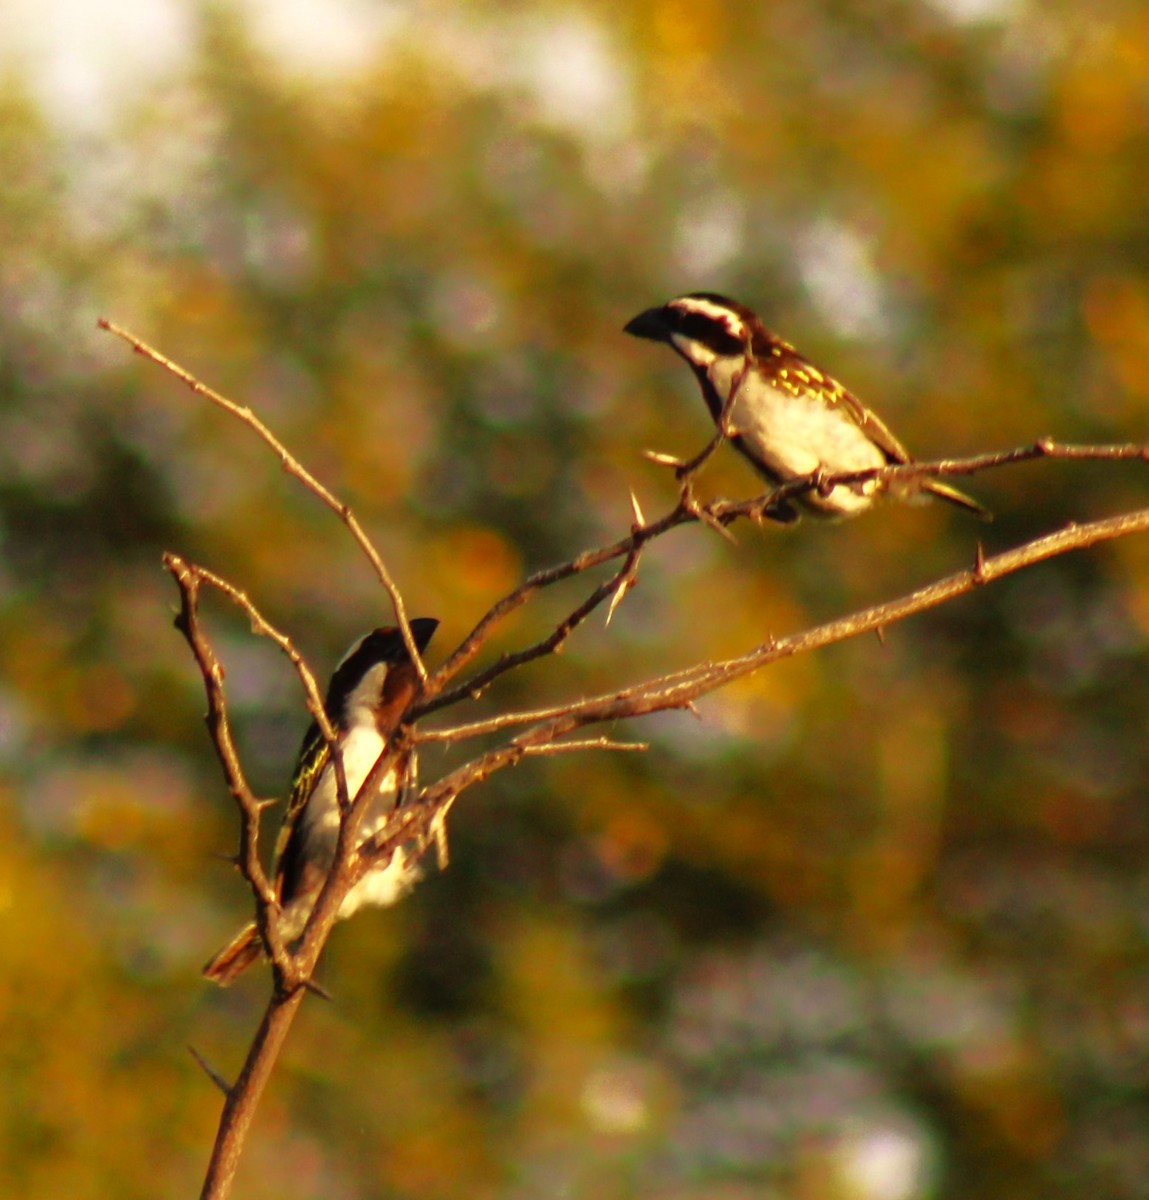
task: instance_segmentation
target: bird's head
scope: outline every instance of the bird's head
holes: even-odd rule
[[[374,723],[380,728],[392,728],[418,691],[419,677],[398,627],[380,627],[361,637],[351,646],[334,671],[328,688],[325,705],[329,719],[339,728],[347,729],[354,725]],[[409,625],[414,642],[421,655],[429,643],[439,622],[433,618],[421,617],[410,620]]]
[[[645,310],[626,324],[624,331],[634,336],[668,344],[693,367],[704,371],[718,359],[752,354],[756,336],[764,332],[758,319],[750,309],[718,293],[700,292],[678,297],[658,307]]]

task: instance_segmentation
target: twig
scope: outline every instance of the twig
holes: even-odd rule
[[[236,863],[256,896],[258,922],[270,954],[275,962],[284,959],[286,953],[274,922],[267,916],[276,903],[275,894],[261,863],[258,849],[260,813],[263,807],[247,783],[234,742],[227,711],[224,671],[200,625],[198,611],[201,576],[178,556],[167,555],[164,561],[179,587],[181,605],[175,623],[187,642],[203,676],[208,708],[206,724],[227,784],[240,814],[240,845]]]
[[[677,525],[694,519],[679,506],[659,520],[632,530],[630,534],[605,546],[583,552],[569,561],[535,572],[490,608],[456,649],[430,677],[424,689],[423,699],[412,709],[412,720],[471,696],[521,661],[497,663],[450,691],[442,691],[443,686],[474,658],[499,623],[543,589],[622,556],[627,556],[642,548],[646,543]],[[605,586],[610,587],[622,576],[617,575]],[[602,596],[594,604],[601,603]]]
[[[163,564],[179,579],[179,572],[189,572],[227,596],[247,614],[254,632],[273,641],[292,663],[303,686],[308,711],[316,721],[322,733],[329,743],[334,741],[335,733],[326,712],[321,693],[313,673],[289,637],[270,623],[259,611],[246,593],[214,572],[201,566],[189,564],[180,556],[167,552],[163,557]]]
[[[411,632],[402,596],[379,553],[363,529],[349,505],[339,499],[299,462],[250,408],[236,403],[203,383],[191,373],[127,330],[102,316],[97,322],[98,326],[127,342],[136,353],[152,361],[184,383],[196,394],[204,397],[252,429],[277,456],[284,471],[296,478],[342,521],[369,561],[391,601],[405,643],[422,681],[426,680],[427,672]]]
[[[769,493],[768,502],[785,500],[812,490],[862,483],[877,479],[886,485],[896,480],[911,480],[925,476],[934,477],[977,474],[983,471],[1023,462],[1046,458],[1065,461],[1134,461],[1149,462],[1149,446],[1133,443],[1094,445],[1059,443],[1046,436],[1027,446],[962,458],[953,458],[895,464],[853,472],[827,473],[790,481]]]

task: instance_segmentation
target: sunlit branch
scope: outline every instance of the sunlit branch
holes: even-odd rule
[[[671,510],[648,524],[637,520],[627,536],[580,554],[570,560],[534,573],[492,606],[448,659],[429,677],[424,699],[413,709],[413,719],[478,694],[498,676],[530,659],[508,654],[488,668],[454,688],[440,692],[445,683],[472,660],[500,622],[542,590],[621,556],[630,555],[675,527],[701,521],[721,531],[740,518],[759,520],[778,504],[813,490],[880,479],[885,483],[924,476],[967,475],[1012,464],[1039,459],[1078,461],[1149,460],[1149,447],[1140,444],[1084,445],[1058,443],[1046,438],[1024,447],[958,459],[948,459],[893,465],[856,472],[820,473],[790,481],[764,494],[738,501],[719,499],[699,504],[685,491]],[[664,456],[658,458],[679,471],[707,461],[701,455],[687,463]]]
[[[731,659],[701,664],[568,705],[511,713],[442,730],[419,731],[416,741],[456,740],[490,734],[519,724],[534,727],[505,746],[458,769],[453,775],[463,779],[471,768],[479,769],[482,779],[491,773],[486,759],[508,765],[496,756],[534,742],[541,736],[544,741],[590,723],[628,718],[666,709],[677,708],[733,680],[753,672],[777,660],[810,651],[873,630],[878,630],[1045,559],[1149,529],[1149,508],[1084,524],[1074,524],[988,558],[978,546],[974,566],[918,589],[901,598],[870,607],[799,634],[770,639],[745,654]]]
[[[208,702],[207,726],[212,744],[223,769],[225,779],[240,815],[240,842],[236,864],[255,895],[259,930],[273,962],[282,967],[287,961],[286,951],[279,936],[273,914],[276,903],[274,891],[261,862],[259,852],[260,813],[267,804],[255,796],[246,780],[234,741],[227,709],[223,668],[200,624],[198,610],[199,592],[203,579],[200,572],[177,556],[168,554],[164,560],[179,589],[181,605],[175,624],[187,642],[200,669]]]
[[[411,632],[403,599],[381,556],[365,532],[349,505],[339,499],[294,457],[279,439],[249,407],[238,404],[205,384],[191,373],[130,332],[105,318],[100,318],[97,325],[128,343],[135,352],[152,361],[181,381],[196,394],[204,397],[252,429],[277,456],[283,469],[298,480],[343,522],[369,561],[391,601],[405,643],[422,681],[427,679],[426,669]]]

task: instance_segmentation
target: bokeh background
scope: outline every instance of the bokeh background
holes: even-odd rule
[[[632,487],[649,515],[673,503],[673,481],[639,451],[694,452],[711,430],[689,374],[668,352],[619,334],[636,311],[686,289],[728,290],[851,386],[922,456],[1000,449],[1036,439],[1145,440],[1149,423],[1149,11],[1140,0],[838,0],[483,3],[263,0],[82,5],[76,0],[8,0],[0,12],[0,849],[0,1192],[16,1198],[195,1195],[220,1105],[186,1045],[232,1075],[256,1023],[267,980],[213,991],[197,970],[249,910],[239,879],[215,857],[233,848],[234,819],[202,725],[202,685],[171,622],[175,594],[159,554],[175,549],[240,583],[325,674],[351,639],[386,618],[385,600],[348,536],[245,430],[94,326],[110,315],[261,415],[359,512],[418,612],[442,618],[433,662],[523,573],[624,531]],[[872,638],[775,666],[681,714],[610,732],[650,739],[649,754],[526,763],[466,795],[454,810],[451,865],[401,906],[339,927],[321,969],[336,1002],[307,1004],[261,1111],[236,1189],[242,1199],[884,1200],[1149,1196],[1149,821],[1146,750],[1149,542],[1141,537],[1049,563]],[[1145,503],[1143,468],[1037,463],[971,483],[999,519],[987,529],[942,506],[887,508],[845,526],[677,531],[657,544],[611,627],[591,621],[560,657],[509,677],[459,717],[578,696],[751,645],[891,596],[1041,531]],[[281,795],[305,718],[293,673],[224,603],[208,605],[252,782]],[[505,628],[490,655],[534,637],[583,594],[577,586],[548,596]],[[707,494],[750,495],[755,479],[726,451],[706,471]],[[426,778],[451,760],[428,751]]]

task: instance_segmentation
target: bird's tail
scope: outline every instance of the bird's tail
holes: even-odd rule
[[[227,986],[261,956],[262,945],[255,922],[247,926],[204,966],[202,974],[223,988]]]
[[[921,484],[922,490],[965,510],[977,516],[980,520],[988,522],[993,520],[992,512],[972,498],[959,490],[936,479],[926,479]]]

